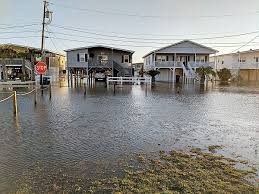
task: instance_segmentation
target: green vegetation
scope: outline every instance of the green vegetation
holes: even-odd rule
[[[220,81],[224,83],[224,82],[228,82],[229,80],[232,76],[230,70],[226,68],[224,68],[220,70],[217,72],[218,78],[219,76]]]
[[[145,73],[149,75],[152,77],[152,82],[155,82],[155,76],[161,73],[157,70],[150,70]]]
[[[190,152],[172,151],[168,153],[161,151],[159,156],[150,158],[142,154],[138,155],[135,159],[131,159],[128,165],[123,168],[124,172],[122,175],[94,181],[90,184],[85,179],[73,179],[67,175],[62,170],[60,177],[57,176],[52,180],[50,177],[48,187],[42,192],[49,193],[112,193],[116,194],[150,193],[172,194],[189,193],[216,193],[237,194],[241,193],[252,194],[258,193],[257,187],[251,183],[256,179],[256,169],[248,166],[242,169],[236,168],[236,164],[247,164],[244,162],[238,161],[213,153],[221,146],[210,146],[209,149],[212,152],[204,152],[197,148],[192,149]],[[46,185],[41,183],[37,183],[33,177],[30,177],[31,182],[22,181],[19,187],[18,193],[39,193],[35,186]],[[39,176],[41,169],[34,173]]]
[[[197,71],[197,72],[200,77],[200,83],[203,84],[204,84],[205,80],[206,77],[212,75],[214,77],[216,77],[216,73],[214,72],[212,67],[200,67],[202,68],[198,68]]]

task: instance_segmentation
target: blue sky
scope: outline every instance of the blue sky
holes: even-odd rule
[[[141,62],[143,55],[152,50],[184,39],[199,39],[194,41],[213,47],[223,53],[231,52],[252,39],[259,33],[254,33],[243,36],[230,37],[226,38],[204,39],[214,37],[259,31],[259,0],[217,0],[213,1],[203,0],[133,0],[129,1],[119,0],[75,0],[71,1],[65,0],[50,0],[49,8],[53,13],[53,20],[51,25],[46,29],[51,32],[45,35],[53,38],[46,38],[46,48],[50,50],[62,52],[65,49],[90,45],[101,44],[135,50],[134,62]],[[14,43],[37,47],[40,47],[41,24],[43,0],[0,0],[0,43]],[[242,50],[259,48],[259,38],[254,40],[247,46],[240,49]],[[33,24],[32,26],[20,27],[19,26]]]

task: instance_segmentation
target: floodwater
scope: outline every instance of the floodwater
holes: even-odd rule
[[[169,84],[157,84],[152,90],[141,85],[129,86],[116,86],[115,95],[112,86],[108,91],[102,83],[98,83],[94,88],[87,88],[86,97],[82,88],[53,87],[52,91],[52,97],[50,101],[46,91],[43,97],[38,94],[38,105],[34,107],[34,95],[18,96],[19,114],[18,118],[13,117],[11,100],[0,104],[0,193],[15,192],[15,182],[32,170],[35,165],[40,163],[48,172],[53,172],[62,167],[67,167],[67,171],[83,163],[89,165],[88,169],[71,171],[80,175],[95,174],[98,163],[105,161],[110,163],[129,154],[143,152],[147,154],[161,150],[180,149],[188,149],[192,146],[204,149],[210,145],[220,145],[224,146],[222,153],[233,158],[244,159],[258,167],[259,131],[259,86],[222,86],[216,85],[203,89],[191,86],[173,86]],[[0,94],[0,100],[7,94]]]

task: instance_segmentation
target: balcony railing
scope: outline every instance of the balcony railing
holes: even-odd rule
[[[248,63],[239,63],[241,64],[237,63],[232,64],[232,69],[259,69],[259,62],[257,63],[250,63],[246,62]]]
[[[91,67],[101,67],[99,68],[106,67],[112,67],[112,60],[107,60],[93,61],[89,60],[88,62],[88,66]]]
[[[155,67],[160,68],[182,68],[182,66],[183,62],[169,61],[156,61],[155,63]],[[213,67],[214,69],[214,63],[208,62],[189,62],[189,64],[192,68],[209,67]]]

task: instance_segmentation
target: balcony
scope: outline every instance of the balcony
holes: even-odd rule
[[[156,61],[155,63],[155,67],[158,68],[182,68],[182,66],[183,62],[169,61]],[[209,67],[213,67],[214,69],[214,62],[190,62],[188,63],[192,68]]]
[[[240,63],[236,63],[232,64],[232,69],[259,69],[259,61],[258,63],[254,63],[242,62],[243,63],[238,64]]]
[[[98,60],[100,61],[89,60],[88,63],[88,67],[91,68],[112,68],[112,60]]]

